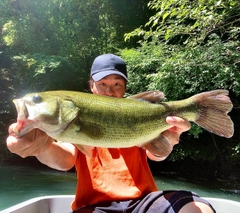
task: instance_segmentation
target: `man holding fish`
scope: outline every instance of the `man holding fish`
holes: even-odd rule
[[[147,163],[147,157],[152,160],[157,161],[162,161],[169,155],[174,145],[178,143],[181,133],[190,129],[190,124],[187,120],[174,116],[167,116],[166,121],[171,128],[159,133],[159,137],[155,140],[165,140],[166,146],[161,147],[162,150],[161,155],[151,152],[148,144],[141,146],[126,147],[99,147],[76,144],[72,144],[71,141],[59,143],[37,127],[21,137],[16,137],[16,125],[20,129],[19,124],[12,124],[9,128],[9,136],[7,140],[8,149],[24,158],[28,156],[35,156],[41,162],[52,168],[65,171],[69,170],[75,165],[77,172],[78,181],[76,191],[76,197],[72,204],[72,208],[74,213],[89,212],[111,212],[168,213],[172,212],[187,213],[211,213],[215,212],[208,202],[200,198],[197,194],[187,191],[158,191]],[[119,98],[123,98],[126,90],[127,76],[126,63],[119,57],[112,54],[105,54],[97,57],[94,61],[91,70],[90,88],[93,94]],[[138,98],[144,101],[153,101],[144,94],[131,98]],[[97,133],[92,130],[85,130],[87,135],[89,131],[96,137]],[[152,141],[149,144],[153,145],[157,141]],[[95,130],[98,131],[98,125]]]

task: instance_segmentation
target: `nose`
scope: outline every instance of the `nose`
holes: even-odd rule
[[[105,95],[112,97],[114,97],[115,93],[112,87],[107,87],[105,93]]]

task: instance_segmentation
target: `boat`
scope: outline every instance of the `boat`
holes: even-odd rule
[[[74,195],[54,195],[50,196],[44,196],[33,198],[24,202],[18,204],[4,210],[0,211],[0,213],[67,213],[71,212],[71,210],[70,205],[74,198]],[[240,213],[240,202],[229,200],[228,199],[214,198],[204,197],[204,199],[208,200],[212,205],[215,209],[217,213],[224,213],[228,212],[235,213]]]

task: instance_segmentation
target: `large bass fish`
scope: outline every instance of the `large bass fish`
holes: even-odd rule
[[[59,141],[64,141],[80,145],[85,145],[97,147],[119,148],[123,147],[142,146],[157,155],[161,155],[161,144],[158,148],[155,144],[160,144],[163,138],[159,138],[160,133],[171,127],[165,120],[167,116],[178,116],[193,122],[213,133],[228,138],[232,136],[234,131],[232,119],[226,114],[232,109],[232,103],[226,90],[215,90],[213,91],[201,93],[184,100],[167,102],[151,103],[154,96],[160,99],[157,94],[163,94],[158,91],[152,91],[133,96],[130,98],[116,98],[79,92],[67,91],[52,91],[32,93],[14,101],[18,112],[17,125],[14,131],[17,136],[21,137],[35,128],[42,130],[51,137]]]

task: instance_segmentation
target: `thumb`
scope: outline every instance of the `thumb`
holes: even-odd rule
[[[15,127],[16,129],[17,123],[14,123],[10,125],[8,129],[9,136],[10,135],[12,136],[15,135],[14,131]]]

